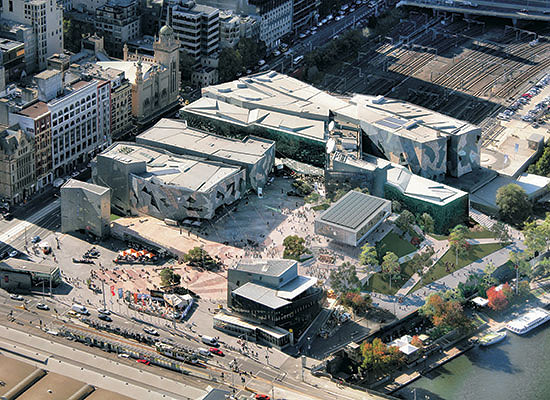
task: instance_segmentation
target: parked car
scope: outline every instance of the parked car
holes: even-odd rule
[[[98,317],[101,320],[108,322],[112,322],[112,318],[109,316],[105,314],[99,314]]]
[[[225,356],[225,355],[222,350],[221,350],[217,348],[212,347],[210,348],[209,349],[210,353],[220,356]]]
[[[119,356],[117,357],[124,358],[128,358],[126,359],[130,358],[130,355],[126,353],[121,353],[117,355]]]
[[[19,253],[18,252],[17,250],[14,250],[9,252],[9,257],[17,257]]]
[[[263,394],[256,394],[254,398],[256,399],[254,400],[270,400],[270,396]]]
[[[36,306],[37,309],[46,311],[50,309],[49,306],[43,303],[38,303]]]
[[[110,315],[111,314],[110,310],[104,308],[102,309],[97,309],[98,313],[106,315]]]
[[[10,297],[12,300],[23,301],[24,299],[24,297],[20,295],[15,294],[11,294]]]
[[[159,336],[159,332],[154,329],[149,327],[144,327],[143,330],[145,332],[148,334],[155,336]]]
[[[150,362],[148,360],[144,359],[137,359],[136,362],[141,363],[146,365],[150,365]]]
[[[40,236],[35,236],[31,239],[31,243],[39,243],[41,240]]]

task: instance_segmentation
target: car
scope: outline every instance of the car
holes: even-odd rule
[[[43,303],[38,303],[36,306],[37,309],[46,311],[50,309],[49,306]]]
[[[262,59],[258,61],[258,65],[261,66],[262,66],[266,63],[265,60]]]
[[[524,13],[528,13],[529,11],[527,9],[523,8],[524,9],[520,9],[519,12]]]
[[[108,322],[112,322],[112,318],[109,316],[105,314],[99,314],[98,317],[101,320]]]
[[[111,314],[110,310],[104,308],[102,309],[97,309],[98,313],[106,315],[110,315]]]
[[[11,294],[10,297],[12,300],[23,301],[24,299],[24,297],[20,295],[15,294]]]
[[[126,359],[130,358],[130,355],[126,353],[120,353],[119,352],[118,357],[123,358],[128,358]]]
[[[256,394],[254,398],[256,400],[270,400],[270,396],[263,394]]]
[[[19,254],[17,250],[14,250],[9,252],[9,257],[17,257],[18,253]]]
[[[338,15],[335,19],[336,21],[340,21],[343,17],[344,16]]]
[[[159,336],[159,333],[155,329],[147,327],[144,327],[143,330],[145,332],[148,334],[155,336]]]
[[[182,316],[182,314],[177,312],[175,312],[171,314],[171,318],[174,319],[180,319]]]
[[[10,221],[13,220],[14,216],[13,218],[13,214],[9,213],[5,213],[7,214],[4,214],[4,218],[6,221]]]
[[[300,39],[303,39],[307,37],[307,34],[305,33],[300,33],[299,36]]]
[[[210,347],[209,349],[210,353],[220,356],[225,356],[225,355],[222,350],[218,349],[219,348]]]
[[[141,363],[146,365],[150,365],[150,362],[148,360],[144,359],[137,359],[136,362]]]
[[[40,236],[34,236],[33,238],[32,236],[31,243],[35,244],[33,243],[39,243],[41,240]]]
[[[273,54],[275,57],[280,56],[281,52],[279,50],[275,50],[274,49]]]

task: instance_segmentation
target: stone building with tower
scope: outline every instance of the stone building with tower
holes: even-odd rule
[[[160,30],[158,39],[153,43],[154,56],[137,53],[130,53],[126,44],[123,49],[123,61],[101,61],[96,64],[104,68],[110,68],[123,71],[131,84],[132,114],[139,127],[151,123],[154,119],[175,108],[178,104],[178,95],[180,83],[179,62],[179,43],[175,40],[173,29],[169,26],[164,26]]]

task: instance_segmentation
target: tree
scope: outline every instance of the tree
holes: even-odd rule
[[[404,363],[404,356],[397,347],[389,346],[382,342],[380,338],[376,338],[370,343],[366,341],[361,345],[362,356],[363,356],[362,368],[367,371],[371,371],[375,374],[379,374],[388,372]]]
[[[421,224],[425,233],[433,233],[435,224],[434,220],[431,215],[427,213],[423,213],[420,218],[421,220]]]
[[[391,286],[392,278],[399,275],[401,271],[400,266],[397,255],[392,252],[388,252],[383,256],[383,261],[381,266],[382,272],[384,275],[389,277],[389,286],[391,291]]]
[[[407,210],[403,210],[395,222],[396,226],[404,232],[406,232],[410,231],[415,221],[414,215],[409,211]]]
[[[471,327],[471,323],[464,313],[462,306],[459,301],[449,298],[445,300],[439,293],[432,293],[427,298],[424,305],[419,309],[419,313],[432,321],[433,325],[438,328],[436,336],[440,336],[454,329],[466,330]]]
[[[527,259],[528,255],[525,254],[525,252],[509,252],[509,261],[513,264],[518,276],[525,276],[531,279],[533,276],[533,271],[531,265]]]
[[[329,276],[329,282],[334,292],[340,295],[350,291],[354,292],[358,292],[361,288],[361,284],[357,276],[355,265],[347,262],[338,266],[336,270],[332,270]]]
[[[546,145],[544,148],[543,154],[540,157],[536,162],[536,163],[529,166],[529,173],[532,173],[545,176],[550,176],[550,146]]]
[[[173,269],[169,268],[163,268],[160,273],[161,281],[161,285],[163,286],[167,286],[178,285],[181,281],[181,276],[173,271]]]
[[[518,295],[524,297],[528,296],[530,293],[530,287],[529,282],[522,280],[523,281],[519,281],[519,283],[515,283],[518,285]]]
[[[370,277],[370,273],[373,267],[378,264],[378,260],[376,248],[368,243],[362,246],[361,251],[359,258],[360,264],[366,266],[368,275],[367,280],[367,287],[368,285],[368,281]]]
[[[180,65],[181,82],[190,82],[195,61],[186,51],[180,51],[179,59]]]
[[[487,297],[489,302],[488,304],[490,308],[496,311],[501,311],[508,307],[508,301],[506,296],[500,288],[493,286],[487,290]]]
[[[65,47],[68,50],[72,51],[76,53],[80,51],[81,45],[81,32],[75,28],[71,19],[63,19],[63,36]]]
[[[463,225],[457,225],[451,230],[448,241],[449,241],[451,247],[455,252],[456,259],[455,268],[458,268],[458,257],[466,251],[467,247],[466,234],[468,233],[468,229]]]
[[[422,341],[419,339],[418,335],[414,335],[411,340],[410,344],[420,349],[424,346]]]
[[[497,221],[490,229],[490,231],[494,234],[495,238],[499,240],[501,242],[507,242],[511,240],[510,235],[508,229],[506,225],[500,221]]]
[[[236,79],[238,73],[241,73],[243,69],[243,64],[242,59],[240,53],[231,47],[223,48],[220,53],[218,65],[218,70],[220,82],[225,82],[230,81]]]
[[[301,255],[305,253],[307,249],[304,245],[306,240],[296,235],[291,235],[286,237],[283,241],[284,250],[283,254],[283,258],[290,259],[299,260]]]
[[[531,215],[532,205],[528,198],[524,189],[516,184],[508,184],[498,189],[496,196],[496,203],[499,209],[499,213],[502,219],[516,225],[521,225]]]
[[[372,297],[368,294],[363,294],[356,292],[351,291],[349,292],[343,293],[340,297],[341,302],[344,306],[352,308],[356,314],[365,312],[372,304]]]
[[[257,41],[250,38],[241,38],[238,43],[236,47],[237,52],[240,54],[242,60],[242,64],[245,69],[253,67],[257,65],[260,59],[264,57],[266,53],[266,48],[265,43],[261,41]]]
[[[212,269],[216,267],[217,263],[211,257],[203,248],[197,246],[191,249],[190,249],[188,253],[184,254],[183,258],[186,263],[193,266],[199,266],[208,269]]]
[[[402,206],[400,202],[396,200],[393,200],[391,204],[392,208],[392,211],[395,213],[400,213],[402,209]]]

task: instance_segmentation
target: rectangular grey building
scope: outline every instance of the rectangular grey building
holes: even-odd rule
[[[328,237],[337,241],[352,246],[356,246],[388,217],[391,213],[391,201],[376,197],[352,190],[344,196],[319,216],[315,222],[315,233]]]
[[[247,186],[255,190],[264,187],[274,163],[275,155],[275,142],[263,138],[248,136],[241,140],[234,139],[220,136],[197,129],[188,127],[186,121],[167,119],[161,119],[155,126],[136,137],[136,143],[162,148],[175,154],[196,156],[237,166],[246,170]]]
[[[60,188],[61,202],[61,220],[62,224],[61,228],[63,233],[83,230],[99,237],[104,237],[109,234],[110,222],[110,215],[111,189],[86,182],[79,181],[74,179],[70,179]]]

